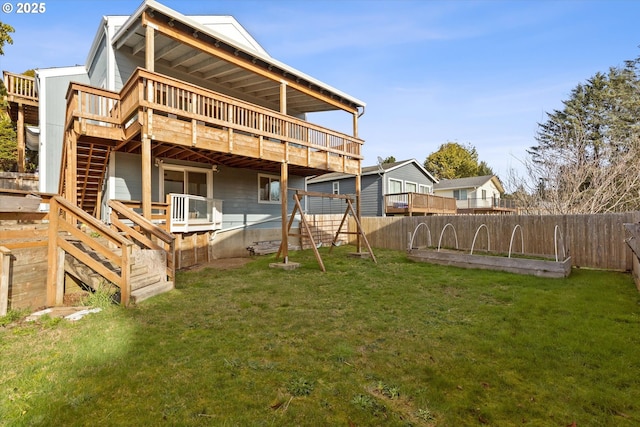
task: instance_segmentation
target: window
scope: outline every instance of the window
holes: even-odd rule
[[[162,199],[160,200],[165,200],[166,195],[172,193],[193,195],[212,198],[212,185],[213,179],[211,170],[207,169],[190,167],[160,163],[160,188]]]
[[[339,181],[338,183],[337,181],[332,183],[332,193],[335,194],[339,194]]]
[[[487,192],[484,188],[482,191],[482,200],[486,200],[487,198]]]
[[[412,182],[405,182],[405,192],[409,193],[416,193],[417,191],[417,184]]]
[[[454,190],[453,193],[455,199],[458,200],[467,200],[467,191],[466,189],[463,189],[459,190]]]
[[[431,191],[431,186],[422,184],[420,184],[419,187],[419,192],[423,194],[429,194],[433,191]]]
[[[259,185],[259,203],[274,203],[280,201],[280,181],[278,177],[260,174],[258,177]]]
[[[388,194],[402,193],[402,181],[390,178],[389,183]]]

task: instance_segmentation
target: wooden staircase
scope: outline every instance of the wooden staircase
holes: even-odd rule
[[[48,249],[49,268],[47,279],[47,306],[62,305],[64,296],[64,274],[68,273],[92,290],[99,289],[104,283],[110,283],[119,288],[120,302],[127,306],[131,301],[137,302],[174,288],[175,266],[175,255],[174,236],[133,211],[120,202],[114,201],[109,202],[112,212],[112,223],[109,227],[60,196],[54,196],[50,201]]]
[[[78,141],[77,148],[77,192],[78,206],[82,209],[91,214],[97,216],[100,199],[99,195],[102,190],[103,183],[111,150],[111,146],[84,141]]]
[[[166,252],[157,250],[134,247],[131,268],[131,273],[129,278],[131,291],[130,296],[130,302],[137,303],[156,295],[172,290],[174,286],[174,282],[168,279],[164,271],[166,264]],[[84,288],[93,292],[105,288],[105,280],[103,276],[70,254],[65,255],[65,272],[83,284]],[[75,240],[72,244],[82,250],[89,252],[91,256],[107,268],[112,270],[115,274],[119,274],[119,267],[110,262],[108,258],[101,256],[96,252],[92,252],[82,242]],[[119,290],[114,296],[115,302],[121,302],[121,292]],[[120,250],[114,250],[117,255]]]

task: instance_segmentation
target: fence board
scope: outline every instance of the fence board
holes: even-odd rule
[[[562,240],[568,254],[572,259],[573,266],[580,267],[612,270],[631,271],[633,266],[632,252],[624,241],[627,235],[622,224],[640,222],[640,212],[590,215],[467,215],[404,217],[362,217],[362,226],[372,247],[404,250],[408,248],[410,236],[420,223],[424,223],[417,235],[414,246],[426,246],[428,242],[427,226],[431,234],[431,246],[437,246],[442,233],[442,247],[455,247],[455,236],[457,234],[459,249],[470,250],[477,230],[481,227],[476,239],[474,250],[485,250],[490,246],[491,251],[508,253],[512,234],[517,224],[521,228],[525,254],[554,255],[556,251],[554,241],[556,225],[558,229],[558,244],[559,258],[562,258]],[[521,252],[520,232],[516,231],[512,252],[517,253]],[[354,230],[355,223],[350,219],[349,230]]]

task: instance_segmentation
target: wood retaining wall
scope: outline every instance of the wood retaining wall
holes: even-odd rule
[[[625,271],[631,271],[633,267],[633,254],[624,239],[628,237],[622,224],[640,222],[640,211],[627,213],[584,215],[467,215],[404,217],[362,217],[362,226],[372,247],[405,250],[409,245],[409,236],[421,222],[427,225],[419,228],[414,246],[427,246],[427,226],[431,233],[431,246],[437,246],[442,230],[447,227],[442,236],[442,247],[455,247],[455,234],[460,249],[470,250],[477,230],[478,231],[474,248],[487,250],[489,244],[491,251],[508,253],[513,230],[518,225],[514,238],[513,250],[519,253],[521,249],[521,229],[524,242],[524,252],[528,254],[555,255],[554,238],[554,231],[556,224],[563,237],[565,247],[573,261],[573,266],[578,267]],[[352,231],[355,225],[351,219],[349,226]]]
[[[28,173],[6,172],[0,172],[0,189],[19,190],[37,192],[39,185],[39,176],[36,174]]]

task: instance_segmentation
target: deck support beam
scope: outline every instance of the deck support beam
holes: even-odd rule
[[[286,265],[288,262],[288,226],[287,222],[288,206],[288,165],[286,161],[283,161],[281,165],[280,193],[281,205],[281,229],[282,227],[281,236],[281,244],[283,261]]]
[[[283,114],[287,114],[287,95],[286,97],[287,89],[287,85],[286,81],[282,80],[280,86],[280,113]]]
[[[155,33],[155,28],[158,28],[153,24],[149,23],[146,19],[143,19],[143,24],[146,25],[145,36],[145,69],[151,72],[154,72],[155,54],[155,45],[154,41]],[[146,12],[145,15],[146,18]]]
[[[18,112],[16,134],[17,132],[17,146],[18,154],[17,165],[19,173],[25,173],[25,137],[24,114],[24,106],[20,103],[18,106]]]

